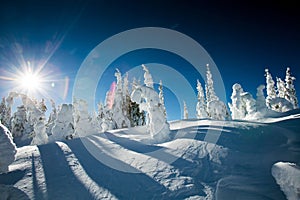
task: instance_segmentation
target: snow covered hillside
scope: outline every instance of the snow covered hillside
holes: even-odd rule
[[[280,188],[275,179],[283,180],[278,170],[274,172],[274,164],[281,161],[300,164],[300,136],[299,131],[300,113],[298,109],[286,116],[271,118],[258,122],[235,121],[195,120],[174,121],[170,123],[171,133],[171,141],[154,145],[148,143],[149,136],[146,132],[145,127],[138,127],[126,129],[121,129],[66,141],[52,143],[36,146],[25,146],[17,149],[16,160],[9,167],[9,173],[0,174],[0,199],[158,199],[215,199],[219,200],[236,199],[286,199],[285,193]],[[293,180],[299,180],[299,168],[292,168],[298,171],[291,174]],[[294,184],[296,199],[300,194],[300,185]],[[289,173],[285,173],[286,180],[288,180]]]

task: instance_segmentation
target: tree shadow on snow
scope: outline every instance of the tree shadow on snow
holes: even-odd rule
[[[26,170],[14,170],[16,171],[12,171],[7,173],[0,174],[0,184],[10,185],[14,185],[16,183],[24,177],[26,172],[24,171]]]
[[[76,177],[73,172],[70,168],[63,152],[59,146],[55,143],[50,144],[38,146],[43,166],[46,181],[47,191],[47,195],[48,199],[93,199],[93,198],[86,188],[82,185]]]
[[[91,154],[81,140],[76,139],[67,142],[67,144],[72,151],[75,155],[85,170],[88,176],[100,186],[107,189],[113,195],[120,199],[163,199],[170,191],[162,185],[158,183],[145,174],[139,173],[129,173],[117,170],[102,163]],[[106,155],[105,154],[105,159],[108,159],[116,165],[119,165],[123,168],[129,169],[129,171],[138,171],[126,163]],[[100,155],[101,152],[95,146],[95,150],[98,150]],[[88,144],[92,146],[92,143]]]

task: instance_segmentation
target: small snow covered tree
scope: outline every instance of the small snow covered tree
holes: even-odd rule
[[[257,110],[256,109],[256,102],[255,100],[249,92],[245,92],[241,94],[241,100],[243,105],[244,105],[246,113],[245,114],[246,118],[251,119],[256,116],[253,115],[255,114]]]
[[[296,78],[291,75],[291,71],[289,67],[287,67],[285,81],[285,89],[286,87],[285,97],[288,101],[292,103],[294,109],[298,108],[298,100],[296,94],[296,92],[293,81],[294,82]]]
[[[149,71],[147,67],[143,64],[142,66],[144,71],[144,84],[148,87],[153,88],[151,89],[155,88],[153,86],[153,81],[152,76]]]
[[[91,115],[90,117],[88,110],[88,105],[86,101],[81,99],[77,100],[75,99],[73,103],[73,110],[74,124],[74,128],[75,130],[74,135],[77,137],[87,136],[95,133],[99,130],[96,129],[96,127],[93,127]],[[70,138],[65,138],[68,139]]]
[[[12,136],[9,130],[3,125],[2,125],[0,121],[0,173],[4,173],[8,171],[8,166],[12,163],[14,162],[16,153],[17,152],[16,145],[14,144]]]
[[[166,118],[164,114],[164,112],[160,105],[160,102],[159,97],[155,90],[149,87],[145,86],[141,86],[133,91],[131,95],[131,99],[138,104],[139,104],[141,110],[143,110],[148,113],[148,117],[147,130],[150,134],[152,138],[155,143],[164,142],[164,141],[169,140],[169,134],[170,130],[169,125]]]
[[[57,116],[55,122],[55,124],[52,129],[52,135],[48,138],[52,141],[58,141],[68,139],[72,139],[74,136],[74,126],[73,109],[73,105],[71,104],[62,104],[58,109]]]
[[[158,90],[159,88],[159,93],[160,105],[162,108],[164,112],[164,115],[167,116],[165,105],[164,98],[163,87],[161,79],[160,81],[159,86]]]
[[[6,99],[6,113],[2,123],[10,130],[11,130],[11,125],[10,121],[12,116],[12,107],[14,102],[14,98],[18,97],[19,94],[15,92],[10,92],[7,98]]]
[[[201,84],[199,80],[197,80],[197,89],[198,93],[197,98],[198,99],[196,107],[196,111],[197,119],[201,119],[206,118],[208,117],[207,112],[207,108],[206,108],[204,92]]]
[[[28,112],[27,119],[29,122],[29,123],[33,125],[33,129],[34,131],[32,136],[33,138],[31,144],[36,145],[44,144],[48,142],[48,136],[46,133],[46,125],[45,127],[46,122],[45,111],[40,110],[38,107],[38,103],[27,96],[23,94],[20,94],[23,104]]]
[[[246,110],[245,106],[242,101],[241,98],[241,94],[244,93],[243,89],[240,84],[237,84],[237,83],[232,86],[233,93],[232,91],[231,99],[232,103],[229,103],[229,108],[231,112],[232,119],[244,119],[246,115]]]
[[[267,111],[266,100],[264,94],[265,85],[261,85],[257,87],[256,100],[256,108],[259,115],[261,117],[265,116]]]
[[[187,106],[185,101],[183,101],[184,110],[183,111],[183,119],[188,119],[188,111]]]
[[[14,113],[11,121],[11,125],[12,129],[11,132],[13,137],[22,137],[25,131],[24,129],[25,129],[24,127],[27,120],[26,114],[26,110],[24,106],[25,105],[22,105],[17,107],[17,111]]]
[[[272,76],[268,69],[265,69],[266,83],[267,86],[266,87],[267,91],[266,104],[269,109],[272,109],[271,100],[275,98],[276,98],[277,94],[276,96],[275,84],[274,80],[273,82]]]
[[[5,97],[3,97],[1,102],[0,105],[0,120],[5,126],[6,122],[6,117],[7,109],[6,104]]]

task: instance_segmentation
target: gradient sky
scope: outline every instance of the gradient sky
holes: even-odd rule
[[[139,27],[161,27],[176,30],[192,38],[204,47],[216,64],[223,78],[227,94],[227,100],[230,101],[231,89],[232,85],[237,82],[241,84],[245,91],[249,91],[255,96],[257,86],[265,83],[264,70],[267,66],[274,77],[284,78],[286,67],[290,66],[295,77],[300,79],[300,14],[295,4],[288,0],[281,4],[265,0],[263,4],[250,1],[139,1],[48,1],[13,1],[1,2],[0,13],[0,72],[2,76],[15,70],[12,66],[19,67],[20,63],[20,57],[30,62],[40,63],[46,60],[43,71],[56,83],[55,87],[50,87],[49,94],[55,98],[58,103],[71,102],[72,88],[77,71],[88,54],[100,43],[106,39],[120,32]],[[190,83],[195,85],[198,75],[188,63],[175,55],[158,50],[139,50],[123,56],[116,60],[105,73],[104,83],[99,83],[99,89],[97,93],[97,100],[103,100],[106,91],[114,79],[113,74],[116,67],[123,73],[140,64],[153,62],[171,66],[185,76]],[[166,90],[167,109],[169,120],[181,118],[181,113],[178,102],[174,101],[174,94],[170,91]],[[0,81],[1,96],[6,95],[8,90],[11,86],[7,81]],[[296,90],[300,91],[299,79],[295,83]],[[188,105],[193,118],[194,105]]]

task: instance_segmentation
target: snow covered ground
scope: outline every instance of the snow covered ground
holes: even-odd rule
[[[240,121],[186,120],[170,122],[171,133],[171,140],[157,145],[150,144],[149,139],[144,127],[116,130],[62,142],[58,142],[37,146],[25,146],[17,149],[16,160],[9,167],[9,173],[0,174],[0,199],[114,199],[215,199],[219,200],[248,199],[262,200],[269,199],[286,199],[284,183],[294,180],[293,185],[296,197],[300,190],[299,181],[299,169],[295,166],[300,164],[300,135],[299,131],[300,113],[298,109],[284,116],[262,120],[258,122]],[[289,167],[274,164],[282,161],[296,164]],[[281,168],[289,170],[285,174]],[[288,176],[295,176],[290,180]]]

